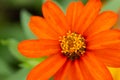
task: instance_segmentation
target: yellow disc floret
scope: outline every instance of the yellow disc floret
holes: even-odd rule
[[[62,51],[62,53],[68,57],[69,58],[73,60],[74,59],[78,58],[85,53],[85,50],[86,46],[84,37],[82,37],[82,35],[75,33],[68,32],[67,35],[60,38],[60,44]]]

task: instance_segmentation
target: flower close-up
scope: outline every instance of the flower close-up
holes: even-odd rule
[[[116,29],[112,29],[112,28],[115,24],[118,18],[117,14],[111,11],[106,11],[100,12],[102,5],[100,0],[90,0],[85,4],[83,4],[80,0],[76,1],[70,3],[67,8],[65,14],[57,5],[57,4],[50,0],[48,0],[43,3],[42,7],[43,17],[37,16],[31,16],[29,24],[31,30],[37,37],[37,39],[33,40],[25,40],[19,43],[18,48],[19,51],[25,56],[29,58],[35,58],[48,57],[43,61],[41,62],[35,67],[31,70],[27,77],[27,80],[49,80],[52,76],[54,80],[113,80],[113,79],[107,67],[111,67],[116,68],[120,67],[120,30]]]

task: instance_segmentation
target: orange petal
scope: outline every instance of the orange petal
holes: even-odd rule
[[[74,33],[76,31],[74,29],[75,23],[77,19],[81,14],[80,14],[84,6],[82,3],[83,2],[77,1],[79,2],[71,2],[68,7],[67,9],[66,16],[67,20],[69,24],[70,27],[71,25],[71,29]]]
[[[49,40],[41,39],[39,40],[26,40],[21,42],[18,46],[18,50],[25,56],[33,58],[45,56],[47,56],[58,53],[59,52],[60,52],[59,42],[55,40]]]
[[[32,16],[30,20],[30,21],[29,25],[34,34],[40,38],[41,39],[49,39],[58,40],[59,39],[59,35],[52,29],[42,17],[36,16]]]
[[[86,39],[87,47],[87,49],[97,49],[104,48],[105,45],[110,45],[115,43],[119,43],[120,41],[120,30],[106,30],[108,31],[104,31],[93,36]]]
[[[80,68],[79,64],[79,60],[76,60],[71,63],[71,67],[68,78],[70,78],[67,80],[74,80],[72,79],[77,80],[85,80]]]
[[[85,77],[89,77],[89,80],[113,80],[111,74],[110,73],[104,64],[103,64],[98,60],[97,59],[92,53],[87,53],[82,57],[81,58],[81,62],[78,63],[82,64],[79,66],[83,66],[83,71],[87,73],[88,71],[91,75],[92,79],[86,74],[82,75]]]
[[[79,66],[81,70],[81,74],[83,75],[84,80],[94,80],[94,79],[91,74],[84,66],[85,66],[83,62],[83,61],[80,60],[79,62]]]
[[[71,64],[71,61],[69,60],[67,61],[66,62],[62,68],[55,74],[54,79],[55,80],[68,80],[68,74],[70,70],[71,66],[70,68]]]
[[[84,35],[87,36],[91,36],[95,34],[109,29],[113,27],[113,26],[116,22],[118,18],[118,15],[115,13],[111,11],[108,11],[104,12],[99,15],[98,16],[88,29],[85,31]]]
[[[87,29],[90,24],[94,21],[100,10],[101,6],[101,1],[99,0],[89,0],[85,7],[84,7],[82,12],[81,13],[81,14],[76,21],[77,21],[75,27],[76,32],[80,33],[81,34]]]
[[[50,57],[38,65],[34,68],[32,69],[27,78],[27,80],[47,80],[52,76],[63,66],[66,61],[67,58],[60,55],[61,54],[57,54],[55,55],[54,55]]]
[[[47,1],[43,4],[42,8],[43,12],[43,14],[49,25],[50,26],[51,26],[53,30],[54,30],[61,35],[65,35],[67,31],[68,31],[70,27],[69,28],[64,14],[61,10],[56,4],[51,1]]]
[[[115,67],[120,67],[120,49],[117,49],[108,48],[104,49],[99,49],[91,50],[91,53],[95,54],[95,56],[103,62],[106,66]],[[114,47],[114,46],[113,45],[113,47]]]
[[[118,41],[115,42],[117,43],[113,43],[101,46],[104,48],[116,49],[120,49],[120,40]]]

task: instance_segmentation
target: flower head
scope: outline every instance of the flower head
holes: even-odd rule
[[[69,32],[69,34],[68,32],[66,36],[62,36],[64,37],[60,40],[60,46],[62,50],[61,51],[62,53],[70,59],[73,60],[77,58],[81,58],[79,57],[85,53],[86,43],[85,45],[85,40],[80,34],[72,33]]]
[[[45,17],[33,16],[31,17],[29,25],[34,34],[39,38],[36,40],[26,40],[21,42],[18,47],[19,51],[25,56],[32,58],[37,58],[45,56],[48,56],[48,58],[39,64],[34,68],[32,69],[27,78],[27,80],[47,80],[51,77],[53,76],[55,80],[112,80],[112,79],[111,75],[106,67],[106,66],[115,67],[120,67],[120,30],[115,30],[111,29],[117,20],[117,14],[111,11],[105,11],[101,13],[99,13],[101,8],[101,1],[99,0],[89,0],[87,4],[85,5],[81,2],[79,1],[70,3],[67,9],[66,14],[64,14],[58,6],[53,2],[49,0],[44,3],[42,7],[43,15]]]

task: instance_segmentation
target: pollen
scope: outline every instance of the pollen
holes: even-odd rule
[[[82,56],[85,52],[86,46],[84,36],[83,38],[81,34],[73,33],[72,33],[69,31],[66,36],[64,36],[60,37],[60,44],[62,51],[62,53],[70,59],[72,59],[72,60],[80,58],[80,56]]]

